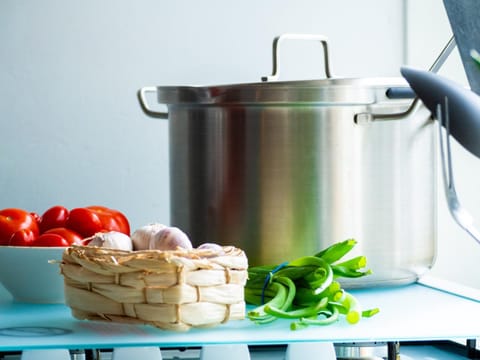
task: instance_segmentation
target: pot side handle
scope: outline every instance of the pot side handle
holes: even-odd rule
[[[406,118],[406,116],[417,111],[422,106],[418,96],[416,96],[406,111],[399,113],[384,114],[366,113],[361,113],[355,114],[354,118],[355,124],[365,124],[373,121],[396,120],[400,120]],[[454,36],[452,36],[430,68],[429,71],[433,73],[437,73],[456,46],[456,42]],[[412,89],[405,88],[401,90],[397,88],[388,88],[386,95],[387,97],[393,99],[401,99],[410,98]]]
[[[156,111],[149,107],[147,100],[147,93],[157,93],[157,88],[155,87],[144,87],[139,90],[137,94],[141,107],[145,114],[151,117],[163,119],[168,119],[168,112],[162,112]]]
[[[327,78],[332,78],[329,62],[328,43],[328,39],[325,35],[309,34],[283,34],[276,37],[273,42],[273,66],[272,75],[268,76],[262,77],[262,81],[275,81],[279,79],[280,69],[278,60],[279,58],[279,54],[280,44],[286,40],[299,40],[318,41],[322,44],[324,52],[324,60],[325,74]]]
[[[391,87],[387,89],[386,94],[387,98],[392,99],[414,99],[416,95],[414,91],[409,87]]]

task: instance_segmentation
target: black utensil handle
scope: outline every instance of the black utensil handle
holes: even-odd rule
[[[477,157],[480,157],[480,97],[472,91],[449,79],[433,73],[408,67],[402,67],[401,72],[415,92],[429,110],[434,114],[436,113],[436,108],[438,104],[443,105],[448,98],[448,104],[450,122],[449,125],[451,134],[460,144]]]
[[[416,95],[414,91],[409,87],[390,87],[392,88],[388,88],[386,92],[386,96],[390,99],[411,99],[415,98]]]

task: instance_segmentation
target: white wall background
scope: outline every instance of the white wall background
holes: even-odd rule
[[[40,212],[57,203],[70,207],[101,204],[124,210],[135,228],[151,221],[169,222],[168,143],[167,133],[168,121],[148,119],[141,111],[135,93],[140,87],[150,85],[213,84],[259,81],[260,77],[271,73],[271,43],[275,36],[286,32],[326,34],[330,39],[333,73],[344,76],[399,76],[399,67],[407,61],[421,66],[432,61],[447,38],[436,30],[436,24],[415,18],[416,13],[437,11],[442,5],[440,0],[425,1],[425,6],[401,0],[246,0],[239,2],[215,0],[137,0],[72,1],[56,0],[1,0],[0,9],[0,207],[18,207]],[[287,78],[323,77],[320,48],[307,45],[286,45],[283,61]],[[464,235],[452,227],[447,237],[454,236],[475,260],[479,259]],[[431,47],[422,46],[422,38],[435,39]],[[405,52],[406,39],[411,42]],[[421,50],[418,60],[414,55]],[[405,23],[409,31],[405,34]]]
[[[402,2],[374,0],[358,1],[278,0],[229,2],[218,0],[195,1],[191,0],[162,1],[156,0],[122,1],[1,0],[0,7],[0,115],[2,119],[0,131],[0,206],[19,207],[41,212],[56,202],[71,208],[96,203],[123,209],[136,227],[154,220],[169,223],[167,121],[151,120],[141,112],[135,93],[140,87],[150,85],[212,84],[255,81],[271,72],[271,44],[274,36],[287,32],[323,33],[330,36],[333,72],[344,75],[391,75],[397,73],[402,57]],[[301,49],[293,64],[291,55],[285,57],[284,65],[297,77],[323,76],[319,46],[318,52]]]

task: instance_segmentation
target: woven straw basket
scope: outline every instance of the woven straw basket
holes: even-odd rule
[[[73,316],[79,319],[102,320],[125,323],[149,324],[164,329],[185,331],[193,327],[209,327],[232,320],[245,318],[244,286],[247,279],[248,262],[244,251],[234,247],[223,247],[223,252],[206,249],[163,251],[158,250],[128,251],[86,246],[73,246],[66,249],[62,257],[61,269],[65,284],[65,302],[71,309]]]

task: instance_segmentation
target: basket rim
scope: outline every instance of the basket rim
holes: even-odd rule
[[[220,250],[207,248],[199,249],[200,248],[187,249],[179,247],[174,250],[160,250],[156,249],[136,250],[126,250],[103,247],[84,245],[73,244],[66,248],[66,250],[70,249],[76,251],[80,250],[89,253],[94,252],[102,254],[126,256],[147,254],[151,255],[174,256],[179,256],[191,258],[202,258],[216,256],[239,256],[245,253],[244,251],[234,246],[221,246]]]

